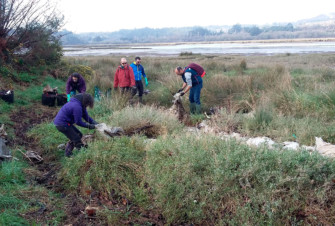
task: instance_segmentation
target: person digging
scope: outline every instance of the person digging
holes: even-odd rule
[[[70,157],[74,148],[77,148],[78,150],[84,146],[82,139],[83,134],[73,125],[75,124],[82,127],[90,129],[95,129],[95,127],[98,123],[89,116],[86,109],[88,107],[93,108],[94,104],[94,98],[90,94],[84,93],[82,94],[78,94],[72,97],[69,102],[64,105],[57,114],[54,120],[54,125],[56,126],[57,130],[64,134],[70,141],[67,142],[65,149],[65,156]],[[83,118],[87,123],[83,122]]]
[[[188,67],[184,68],[180,67],[175,67],[175,71],[176,75],[181,76],[184,82],[181,89],[179,89],[177,93],[178,93],[182,96],[189,91],[190,113],[193,114],[201,114],[201,104],[200,100],[201,90],[203,86],[203,81],[201,75],[200,75],[193,69]]]

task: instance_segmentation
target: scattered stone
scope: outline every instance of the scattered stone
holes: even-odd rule
[[[329,143],[323,141],[322,138],[318,137],[315,137],[316,149],[316,151],[320,153],[322,155],[329,157],[335,157],[335,145],[333,145]]]
[[[197,128],[205,133],[214,133],[216,132],[214,128],[210,127],[206,122],[207,121],[202,121],[197,127]]]
[[[96,214],[96,212],[100,209],[98,207],[88,206],[85,208],[85,213],[90,217],[97,215]]]
[[[7,142],[7,133],[6,133],[4,128],[4,124],[2,124],[2,126],[0,128],[0,161],[3,160],[11,160],[12,158],[11,152],[9,148],[6,146]]]
[[[65,150],[66,145],[65,144],[61,144],[56,147],[60,150]]]
[[[299,143],[295,142],[291,142],[287,141],[282,143],[284,144],[284,145],[283,149],[290,150],[298,150],[300,146]]]
[[[254,146],[259,147],[263,145],[267,145],[269,148],[273,148],[273,147],[275,144],[275,142],[271,139],[267,137],[258,137],[254,138],[250,138],[246,141],[247,145],[252,146]]]
[[[303,149],[310,152],[316,151],[316,147],[314,146],[315,147],[311,146],[307,146],[303,145],[302,144],[301,149]]]

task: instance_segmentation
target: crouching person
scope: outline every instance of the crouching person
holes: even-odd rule
[[[79,149],[85,145],[82,142],[82,133],[73,125],[75,124],[82,127],[90,129],[95,129],[95,124],[99,124],[91,118],[88,114],[86,108],[88,107],[93,108],[94,104],[94,99],[91,95],[86,93],[76,95],[71,98],[69,102],[64,105],[60,110],[56,116],[54,120],[54,125],[56,126],[57,130],[64,134],[70,141],[66,144],[65,153],[67,157],[71,156],[74,148]],[[83,118],[87,123],[83,122]]]

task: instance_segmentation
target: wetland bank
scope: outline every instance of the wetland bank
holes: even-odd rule
[[[154,224],[158,225],[171,224],[284,224],[304,223],[309,224],[334,224],[334,189],[335,165],[334,160],[306,150],[292,151],[278,148],[272,149],[265,147],[251,148],[235,139],[223,140],[214,135],[201,132],[197,135],[188,132],[188,126],[196,126],[203,121],[219,132],[238,133],[249,137],[266,136],[278,142],[287,141],[296,141],[302,144],[313,146],[317,135],[330,143],[335,143],[334,107],[335,103],[335,56],[331,54],[285,54],[248,56],[232,55],[191,55],[157,57],[143,56],[142,62],[148,76],[150,93],[144,97],[145,104],[129,106],[128,101],[112,90],[110,98],[102,98],[89,113],[98,121],[128,129],[135,128],[152,123],[156,140],[149,139],[143,134],[130,137],[118,137],[107,140],[95,134],[95,139],[70,159],[63,158],[63,151],[56,148],[67,139],[59,135],[50,121],[43,121],[24,132],[47,162],[44,168],[38,167],[43,173],[24,169],[24,165],[18,165],[12,175],[18,178],[27,177],[30,185],[24,191],[36,191],[34,184],[45,180],[38,188],[43,197],[33,196],[36,202],[14,203],[14,198],[29,199],[30,195],[24,196],[15,190],[10,193],[12,209],[21,213],[19,222],[56,222],[60,224]],[[207,69],[201,101],[210,119],[203,115],[190,117],[189,125],[182,124],[167,109],[171,107],[172,94],[180,88],[181,82],[173,71],[176,66],[183,66],[195,61]],[[114,73],[120,61],[121,56],[64,57],[63,67],[74,66],[91,76],[88,85],[88,92],[92,93],[97,85],[103,94],[112,86]],[[47,82],[61,87],[65,83],[61,73],[64,68],[59,71],[58,79],[46,77]],[[29,89],[34,93],[33,106],[39,105],[38,84],[31,84]],[[97,214],[92,218],[83,211],[88,205],[97,208]],[[10,169],[10,162],[2,167],[2,174]],[[187,110],[188,100],[184,97],[183,104]],[[19,93],[19,100],[29,98]],[[52,180],[47,180],[44,175],[51,175]],[[16,111],[12,110],[10,119],[14,117]],[[41,210],[41,202],[48,208]],[[131,62],[135,55],[126,57]],[[25,180],[21,179],[19,183],[22,187]],[[210,115],[212,107],[216,114]],[[4,213],[11,216],[8,209]]]

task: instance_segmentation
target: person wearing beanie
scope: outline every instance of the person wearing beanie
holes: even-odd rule
[[[72,96],[76,94],[76,92],[81,93],[85,93],[86,91],[86,84],[84,79],[82,75],[78,73],[74,72],[76,73],[72,73],[69,77],[66,84],[66,88],[67,100],[69,101],[71,97]]]
[[[57,114],[54,120],[54,125],[56,126],[57,130],[64,134],[70,141],[66,145],[65,151],[65,155],[68,157],[72,155],[72,151],[75,147],[79,149],[84,146],[81,139],[83,135],[74,125],[75,124],[82,127],[90,129],[95,129],[95,127],[98,123],[89,116],[86,109],[88,107],[93,108],[94,104],[94,99],[91,95],[86,93],[81,93],[83,94],[78,94],[72,97],[69,102],[64,105]],[[83,118],[86,122],[82,121]]]

